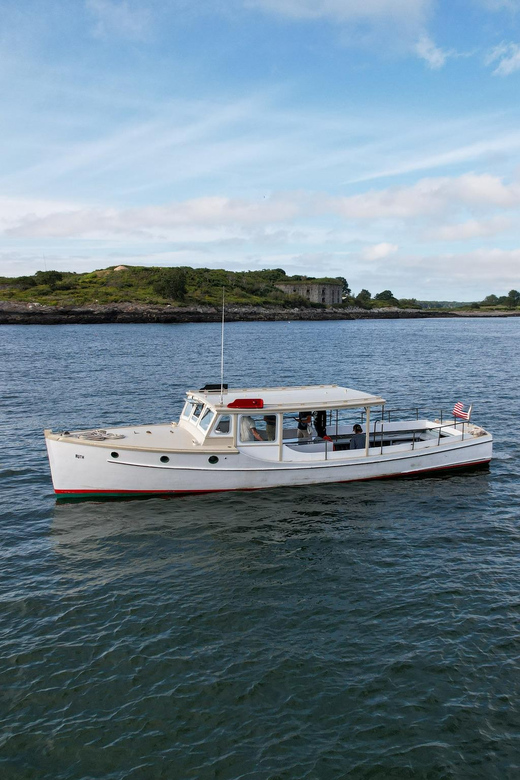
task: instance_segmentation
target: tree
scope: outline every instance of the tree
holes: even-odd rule
[[[13,280],[12,284],[17,287],[21,290],[26,290],[37,285],[37,282],[33,276],[21,276]]]
[[[410,308],[421,309],[422,307],[420,303],[415,298],[412,298],[408,299],[399,299],[398,303],[401,307],[406,308]]]
[[[391,291],[389,290],[385,290],[375,295],[375,300],[388,301],[394,301],[395,299]]]
[[[508,304],[507,304],[509,308],[513,308],[517,307],[520,303],[520,294],[517,290],[511,289],[508,294]]]
[[[268,281],[275,282],[283,280],[286,276],[286,272],[280,268],[274,269],[267,269],[260,272]]]
[[[491,306],[497,306],[499,301],[497,296],[493,294],[486,296],[482,302],[482,305]]]
[[[184,268],[165,268],[159,270],[158,275],[152,285],[155,293],[165,298],[183,301],[186,294],[186,274]]]
[[[343,277],[338,277],[338,281],[341,282],[342,286],[342,293],[343,297],[349,297],[351,294],[351,290],[346,279]]]
[[[53,290],[55,289],[58,282],[62,280],[62,273],[54,270],[48,271],[39,271],[34,274],[34,276],[37,285],[47,285]]]
[[[369,308],[371,303],[371,294],[367,289],[362,289],[359,294],[355,298],[355,303],[362,308]]]

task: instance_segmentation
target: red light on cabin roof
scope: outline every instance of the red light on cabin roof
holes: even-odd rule
[[[242,399],[236,399],[232,402],[227,405],[228,408],[258,409],[263,408],[264,404],[263,399],[259,398],[246,398]]]

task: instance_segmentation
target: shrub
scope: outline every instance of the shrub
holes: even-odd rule
[[[153,291],[157,294],[165,298],[183,301],[186,295],[187,288],[186,281],[186,274],[183,268],[165,268],[159,270],[157,275],[152,284]]]
[[[34,277],[37,285],[47,285],[53,291],[56,287],[57,283],[61,281],[64,275],[60,272],[51,270],[49,271],[39,271],[35,273]]]
[[[371,305],[371,294],[367,289],[362,289],[359,294],[355,298],[355,302],[359,307],[368,309]]]
[[[12,281],[12,285],[16,287],[21,290],[26,290],[32,287],[36,286],[37,283],[34,277],[30,276],[22,276],[17,278]]]

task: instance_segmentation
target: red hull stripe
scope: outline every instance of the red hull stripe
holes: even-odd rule
[[[107,495],[156,495],[179,494],[199,494],[204,493],[227,492],[248,491],[279,488],[280,487],[302,487],[302,483],[291,485],[283,485],[273,486],[269,488],[241,488],[198,490],[103,490],[98,490],[94,489],[84,490],[55,490],[55,494],[66,495],[88,494]],[[384,475],[359,479],[330,481],[332,482],[309,483],[310,486],[366,481],[378,479],[390,479],[410,476],[418,474],[426,474],[435,471],[443,471],[488,464],[490,459],[448,466],[435,467],[422,470],[421,469],[393,475]]]

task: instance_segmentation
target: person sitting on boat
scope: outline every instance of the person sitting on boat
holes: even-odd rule
[[[314,413],[314,426],[316,430],[317,436],[322,439],[326,437],[327,432],[326,427],[326,411],[318,411]]]
[[[312,415],[310,411],[300,412],[298,417],[297,434],[297,438],[308,438],[310,435],[310,428],[312,420]]]
[[[255,439],[259,441],[263,441],[262,437],[256,428],[254,419],[250,415],[245,415],[241,417],[240,426],[240,437],[241,441],[251,441]]]
[[[366,435],[362,432],[362,428],[360,424],[355,424],[353,427],[354,435],[352,435],[350,442],[350,449],[364,449],[366,445]]]

